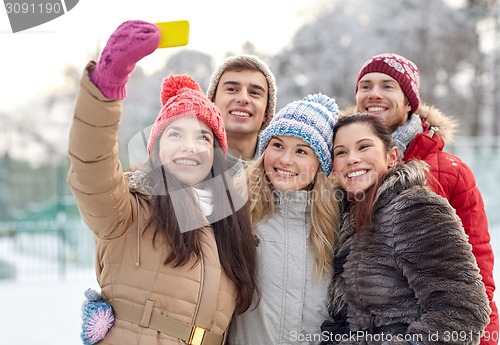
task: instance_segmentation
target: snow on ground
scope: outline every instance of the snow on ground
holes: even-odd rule
[[[0,283],[0,344],[25,345],[39,344],[44,345],[52,344],[59,345],[81,345],[80,332],[80,316],[81,306],[84,300],[83,292],[89,287],[97,288],[93,271],[89,271],[88,278],[82,277],[77,280],[62,282],[55,281],[44,283]]]
[[[87,288],[98,289],[93,266],[88,264],[85,268],[70,266],[59,266],[55,257],[60,250],[54,250],[57,238],[53,236],[39,236],[28,241],[26,237],[22,236],[16,241],[6,238],[0,238],[0,259],[15,266],[16,276],[15,280],[0,280],[0,344],[25,345],[39,344],[72,345],[81,345],[80,333],[81,317],[81,307],[85,299],[84,292]],[[42,250],[55,252],[49,258],[41,253]]]

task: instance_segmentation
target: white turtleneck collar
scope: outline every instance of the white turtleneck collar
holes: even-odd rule
[[[200,204],[200,207],[204,216],[206,217],[212,214],[213,210],[213,194],[211,190],[200,189],[192,187],[198,197],[198,200]]]

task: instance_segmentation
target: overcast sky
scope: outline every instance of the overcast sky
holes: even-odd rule
[[[0,6],[0,61],[2,68],[2,75],[0,79],[0,111],[12,109],[37,97],[43,97],[44,92],[59,82],[62,69],[67,63],[83,67],[99,41],[103,44],[118,25],[129,19],[139,19],[151,22],[157,22],[186,19],[190,22],[190,41],[186,49],[198,50],[209,54],[219,61],[227,50],[239,52],[244,42],[251,41],[259,51],[273,54],[288,44],[294,33],[307,19],[306,15],[312,12],[311,6],[319,1],[289,0],[285,2],[268,0],[255,0],[248,2],[237,2],[233,0],[185,0],[181,1],[161,0],[143,0],[139,1],[125,0],[80,0],[76,7],[63,16],[37,27],[13,34],[10,26],[5,7]],[[146,71],[156,69],[174,50],[183,48],[160,49],[152,55],[142,60],[140,64]]]

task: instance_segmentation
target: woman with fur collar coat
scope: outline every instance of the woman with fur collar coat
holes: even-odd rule
[[[461,222],[448,202],[424,186],[428,174],[425,163],[413,160],[405,164],[398,162],[398,150],[395,146],[390,132],[380,119],[372,115],[360,113],[341,119],[334,129],[334,175],[341,187],[343,213],[335,257],[335,274],[330,287],[328,308],[334,323],[324,322],[322,329],[323,343],[355,344],[478,344],[482,332],[489,321],[490,308],[484,285]]]
[[[405,162],[415,159],[422,160],[428,164],[430,173],[434,178],[427,180],[427,185],[436,193],[447,199],[461,220],[476,259],[489,300],[492,311],[490,315],[490,323],[481,342],[482,345],[490,345],[497,344],[498,334],[498,312],[494,299],[495,283],[493,275],[494,261],[494,253],[491,244],[487,217],[482,196],[470,167],[458,157],[444,150],[445,146],[453,142],[455,135],[457,124],[453,118],[432,106],[421,102],[416,113],[409,116],[409,120],[393,132],[393,138],[398,149],[400,159]],[[357,112],[355,108],[342,110],[340,117]]]

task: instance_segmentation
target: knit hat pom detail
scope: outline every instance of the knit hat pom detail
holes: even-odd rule
[[[169,124],[183,116],[196,116],[197,119],[204,122],[211,128],[219,143],[221,148],[225,153],[227,149],[227,139],[222,117],[218,108],[205,96],[198,83],[191,77],[187,75],[175,75],[171,74],[163,80],[160,95],[162,106],[159,114],[154,123],[150,133],[147,150],[150,155],[154,145],[158,138]]]
[[[319,93],[315,94],[306,96],[303,100],[306,101],[317,103],[322,105],[335,115],[338,115],[339,111],[338,107],[334,99],[331,98],[323,94]]]
[[[183,92],[183,89],[189,89],[202,92],[201,88],[195,80],[191,77],[187,75],[174,75],[172,74],[163,80],[160,97],[161,99],[162,106],[165,105],[168,100],[169,99]]]

